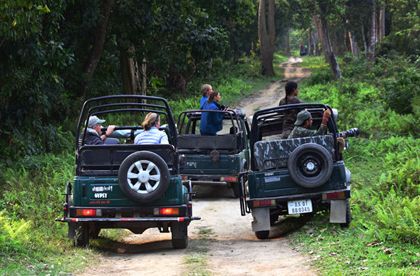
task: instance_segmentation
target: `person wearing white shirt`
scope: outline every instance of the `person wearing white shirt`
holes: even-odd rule
[[[169,144],[168,138],[165,132],[159,130],[160,124],[160,117],[158,114],[150,112],[146,115],[145,119],[142,124],[144,131],[135,137],[134,144],[142,145],[147,144]]]

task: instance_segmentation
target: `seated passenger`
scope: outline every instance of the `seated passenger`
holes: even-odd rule
[[[135,137],[134,144],[142,145],[145,144],[169,144],[168,138],[165,132],[159,130],[160,124],[160,117],[158,114],[150,112],[146,115],[145,119],[142,124],[143,129],[144,127],[144,132],[141,133]]]
[[[105,134],[101,135],[101,124],[105,122],[105,120],[100,119],[96,116],[91,116],[89,119],[88,123],[88,127],[86,131],[86,135],[85,142],[86,145],[103,145],[106,138],[113,133],[115,129],[115,125],[110,125],[108,126]]]
[[[313,127],[312,126],[312,117],[310,113],[306,110],[304,110],[298,113],[294,128],[288,137],[289,139],[294,138],[310,137],[311,136],[323,135],[326,133],[328,120],[332,112],[328,109],[324,111],[323,117],[320,128],[315,132],[309,128]]]
[[[216,136],[218,131],[222,130],[223,124],[222,124],[224,113],[208,112],[202,112],[201,116],[200,127],[199,127],[201,135],[210,136]],[[226,111],[227,107],[223,109],[219,103],[221,96],[218,91],[212,91],[202,109],[205,110],[221,110]]]

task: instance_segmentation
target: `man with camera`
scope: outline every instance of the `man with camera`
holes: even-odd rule
[[[324,112],[323,117],[320,128],[315,132],[309,128],[313,127],[312,126],[312,118],[311,113],[306,110],[302,110],[302,111],[298,113],[294,128],[288,137],[289,139],[294,138],[310,137],[311,136],[323,135],[326,133],[327,127],[327,123],[331,115],[331,111],[327,108]]]

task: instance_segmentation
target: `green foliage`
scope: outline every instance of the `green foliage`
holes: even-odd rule
[[[376,209],[375,222],[378,227],[375,229],[374,234],[381,240],[389,240],[415,243],[419,243],[420,233],[420,196],[413,199],[406,197],[398,196],[392,188],[389,192],[380,194],[381,201],[377,205]]]
[[[358,64],[355,58],[347,56],[343,58],[346,77],[337,82],[319,83],[309,87],[305,80],[300,87],[300,94],[305,102],[324,102],[338,109],[338,125],[340,130],[358,126],[362,134],[357,138],[348,138],[350,148],[343,153],[346,165],[352,173],[352,197],[350,201],[353,220],[349,229],[341,229],[327,222],[324,215],[316,217],[314,221],[295,235],[299,246],[316,258],[316,265],[322,266],[321,274],[330,275],[420,275],[418,270],[420,213],[420,146],[418,120],[418,111],[415,104],[412,114],[400,114],[388,108],[384,95],[388,84],[395,76],[415,74],[417,65],[404,58],[388,58],[381,57],[373,68]],[[418,100],[415,94],[413,102]],[[360,69],[360,74],[355,73]]]
[[[388,107],[400,114],[408,114],[413,112],[412,102],[415,95],[420,95],[420,88],[418,84],[420,80],[420,73],[418,69],[409,68],[407,71],[399,73],[394,74],[394,77],[389,79],[386,88],[387,93],[385,99]]]
[[[27,252],[27,246],[29,242],[30,231],[31,223],[24,220],[23,219],[15,221],[11,220],[8,216],[5,216],[5,211],[0,211],[0,254],[14,254]]]

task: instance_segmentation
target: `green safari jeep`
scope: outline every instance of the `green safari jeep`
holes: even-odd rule
[[[249,128],[245,113],[244,111],[238,110],[219,111],[211,110],[191,110],[180,112],[178,123],[179,134],[178,136],[179,152],[183,161],[180,171],[183,180],[191,180],[192,185],[227,185],[232,186],[235,198],[240,198],[240,192],[239,173],[247,171],[249,167]],[[201,136],[199,130],[199,126],[202,112],[209,112],[224,113],[223,122],[223,129],[214,136]]]
[[[334,110],[327,126],[328,130],[327,135],[290,139],[280,139],[285,112],[295,109],[301,110],[306,109],[311,113],[313,120],[312,128],[314,132],[320,125],[323,117],[323,113],[329,106],[321,104],[299,104],[280,106],[257,111],[253,117],[250,140],[251,156],[251,170],[243,174],[247,176],[248,182],[242,185],[241,210],[242,214],[251,213],[253,217],[252,228],[259,239],[265,239],[269,237],[270,228],[278,219],[280,215],[310,215],[320,210],[330,209],[330,223],[339,223],[343,226],[348,226],[351,221],[351,217],[349,201],[350,195],[350,172],[345,166],[342,156],[342,151],[346,146],[346,142],[337,130],[336,121],[336,111]],[[344,133],[349,137],[357,135],[358,129],[353,129]]]
[[[85,102],[81,111],[77,128],[75,177],[73,181],[67,183],[65,190],[64,216],[55,220],[68,224],[68,238],[73,239],[75,246],[88,246],[89,239],[98,237],[101,229],[112,228],[125,228],[139,235],[149,228],[157,228],[162,232],[172,232],[172,244],[174,248],[185,248],[188,244],[188,234],[187,227],[192,220],[201,219],[192,215],[192,199],[191,184],[187,181],[182,181],[179,172],[179,158],[176,128],[170,107],[165,99],[156,97],[125,95],[116,95],[90,99]],[[133,143],[135,135],[144,130],[140,125],[145,115],[151,111],[160,115],[162,124],[161,130],[166,133],[170,144],[137,145]],[[112,136],[106,139],[104,145],[87,145],[85,141],[88,118],[94,115],[106,120],[107,124],[118,124]],[[102,128],[104,134],[107,128]]]

